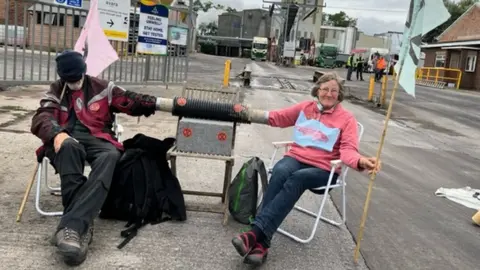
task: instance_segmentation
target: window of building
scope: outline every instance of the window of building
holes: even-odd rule
[[[308,34],[308,32],[306,30],[304,33],[304,38],[307,38]]]
[[[319,35],[319,41],[317,42],[323,43],[325,42],[326,34],[326,29],[321,29]]]
[[[275,37],[278,41],[279,35],[279,29],[275,29]]]
[[[465,72],[475,72],[476,66],[477,57],[476,52],[474,53],[469,53],[467,56],[465,70]]]
[[[83,28],[84,25],[86,20],[86,16],[74,15],[74,18],[73,23],[75,28]]]
[[[65,22],[65,19],[64,14],[57,14],[46,12],[37,11],[36,14],[37,24],[51,25],[56,26],[64,26]]]
[[[446,56],[444,52],[439,52],[441,53],[436,53],[435,63],[435,67],[445,67],[445,64]]]
[[[338,38],[336,37],[337,35],[337,31],[335,30],[333,30],[333,39],[334,39]]]

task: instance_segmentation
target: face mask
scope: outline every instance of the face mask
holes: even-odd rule
[[[80,81],[73,83],[67,83],[67,86],[70,88],[68,89],[75,90],[80,90],[82,88],[83,84],[83,77]]]

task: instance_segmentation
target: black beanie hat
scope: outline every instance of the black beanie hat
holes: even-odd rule
[[[57,72],[60,78],[68,82],[75,82],[79,81],[86,72],[86,63],[84,59],[83,60],[83,55],[75,51],[68,50],[63,52],[56,57],[57,68]]]

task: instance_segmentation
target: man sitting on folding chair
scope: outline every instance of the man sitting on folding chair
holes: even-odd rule
[[[329,178],[332,160],[340,159],[345,165],[359,171],[368,170],[370,173],[381,168],[375,157],[365,157],[360,155],[358,151],[358,145],[357,122],[353,114],[344,109],[340,103],[344,96],[344,88],[335,73],[322,75],[310,93],[317,100],[301,102],[288,108],[268,112],[265,120],[270,126],[283,128],[294,126],[294,142],[285,156],[275,164],[266,193],[263,197],[262,208],[255,218],[250,231],[240,234],[232,239],[232,243],[240,255],[245,257],[244,262],[248,264],[260,265],[265,261],[272,236],[306,190],[327,186]],[[337,178],[341,169],[337,169],[332,179],[332,185],[336,183]]]
[[[65,51],[56,58],[58,75],[60,79],[50,85],[50,89],[40,101],[40,106],[32,120],[31,132],[42,140],[43,144],[36,152],[40,162],[46,155],[60,176],[62,201],[64,211],[52,241],[57,247],[67,264],[77,265],[82,263],[86,257],[88,246],[93,236],[93,220],[99,212],[106,198],[112,179],[115,167],[123,149],[122,144],[118,141],[112,129],[114,113],[122,112],[134,116],[149,116],[155,113],[157,98],[153,96],[139,94],[122,89],[111,82],[86,75],[86,64],[81,54],[73,51]],[[84,176],[84,170],[85,160],[89,163],[92,169],[88,178]]]

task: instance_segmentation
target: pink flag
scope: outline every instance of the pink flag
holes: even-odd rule
[[[100,24],[98,12],[98,0],[90,0],[90,8],[86,19],[85,24],[77,41],[74,50],[83,54],[87,64],[87,74],[96,78],[99,75],[110,65],[119,59],[117,53],[108,40]]]

